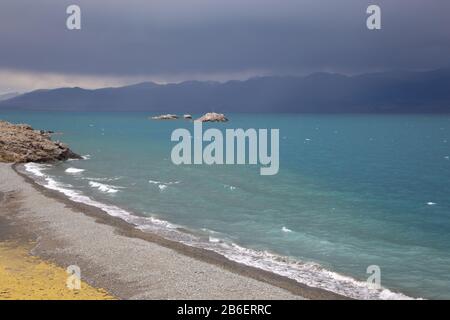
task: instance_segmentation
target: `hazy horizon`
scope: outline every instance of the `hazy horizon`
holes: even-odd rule
[[[224,84],[228,82],[238,81],[243,82],[254,79],[269,77],[278,78],[303,78],[318,74],[328,74],[339,75],[347,77],[354,77],[371,74],[378,74],[394,72],[429,72],[450,69],[450,67],[443,67],[432,69],[416,70],[396,69],[374,72],[370,72],[350,74],[335,72],[318,71],[305,74],[282,74],[260,75],[256,75],[249,77],[240,79],[232,78],[224,80],[217,80],[207,79],[201,80],[195,79],[191,79],[169,82],[160,82],[149,79],[143,79],[140,81],[113,85],[99,86],[93,87],[89,86],[75,85],[48,87],[37,88],[27,91],[8,91],[0,92],[0,96],[14,93],[17,94],[22,94],[34,91],[45,90],[50,90],[68,88],[78,88],[86,90],[96,90],[110,88],[118,88],[132,86],[147,83],[151,83],[163,86],[166,85],[179,84],[189,82],[208,82]]]

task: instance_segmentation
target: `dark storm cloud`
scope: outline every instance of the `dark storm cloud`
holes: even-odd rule
[[[0,4],[0,69],[71,74],[108,75],[197,74],[230,73],[251,70],[274,74],[299,74],[317,71],[332,71],[350,73],[397,68],[412,69],[429,69],[450,65],[450,1],[446,0],[377,0],[153,0],[149,1],[139,0],[73,0],[69,1],[53,0],[2,0]],[[68,31],[65,26],[66,7],[70,4],[79,4],[82,10],[82,31]],[[366,9],[369,4],[379,4],[382,9],[382,31],[370,31],[365,27]]]

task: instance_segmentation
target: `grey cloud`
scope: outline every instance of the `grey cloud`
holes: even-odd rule
[[[272,74],[300,74],[318,71],[330,71],[351,73],[398,68],[409,69],[430,69],[450,65],[450,21],[448,17],[450,2],[445,0],[420,1],[416,0],[393,1],[345,0],[189,0],[131,0],[127,1],[109,0],[74,0],[70,1],[50,0],[29,1],[19,0],[3,0],[0,5],[0,69],[25,70],[40,72],[101,75],[204,74],[244,72],[248,70],[260,70]],[[383,30],[374,32],[365,29],[365,10],[372,2],[382,6]],[[69,31],[65,29],[66,7],[74,2],[82,8],[82,31]]]

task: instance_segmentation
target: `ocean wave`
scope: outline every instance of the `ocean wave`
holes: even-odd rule
[[[129,212],[118,207],[113,205],[109,205],[96,201],[85,195],[81,191],[69,189],[70,186],[61,183],[57,181],[43,172],[45,168],[43,165],[34,163],[29,163],[24,165],[26,171],[39,178],[35,181],[39,184],[49,189],[57,191],[65,195],[71,200],[75,202],[82,203],[96,207],[101,209],[110,215],[115,217],[119,217],[128,222],[135,224],[135,220],[139,220],[140,217],[136,217],[132,216]],[[153,224],[153,220],[148,220],[152,221]]]
[[[293,231],[289,229],[284,226],[283,225],[282,230],[283,232],[290,233]]]
[[[102,192],[109,193],[115,193],[119,192],[118,187],[105,184],[93,181],[89,181],[89,184],[90,186],[99,190]]]
[[[221,241],[221,239],[213,237],[210,236],[209,238],[209,242],[214,243],[220,243]]]
[[[181,183],[179,182],[181,181],[174,181],[164,182],[156,180],[151,180],[151,178],[148,182],[151,184],[157,185],[157,186],[161,192],[162,191],[166,190],[168,186]]]
[[[95,177],[88,177],[82,178],[85,180],[94,181],[107,182],[116,181],[122,179],[121,175],[116,177],[105,177],[101,178]]]
[[[65,172],[71,174],[76,174],[81,173],[85,171],[84,169],[80,169],[72,167],[71,167],[67,169],[66,168]]]
[[[181,182],[179,181],[173,181],[165,182],[154,180],[149,180],[148,182],[151,184],[162,184],[169,185],[178,184]]]
[[[38,177],[45,177],[46,175],[42,172],[43,168],[42,165],[34,163],[29,163],[25,164],[25,166],[26,171],[27,171]]]
[[[127,211],[113,205],[109,205],[96,201],[76,190],[70,189],[44,173],[45,166],[33,163],[25,165],[26,171],[37,177],[36,181],[49,189],[59,191],[73,201],[93,206],[101,209],[111,216],[120,218],[134,225],[140,230],[154,232],[166,238],[192,246],[215,252],[235,262],[268,271],[291,279],[314,288],[319,288],[356,299],[385,299],[390,300],[397,299],[406,300],[411,298],[401,293],[397,293],[383,287],[378,289],[370,287],[368,283],[351,278],[326,269],[317,263],[309,262],[303,262],[293,258],[281,256],[267,251],[256,250],[243,247],[235,243],[218,237],[218,233],[205,229],[201,229],[216,236],[209,236],[206,242],[202,237],[189,233],[179,231],[180,227],[164,220],[153,217],[143,217],[134,215]]]
[[[314,288],[319,288],[333,292],[348,297],[357,299],[408,300],[412,298],[400,293],[393,292],[385,288],[376,289],[370,287],[368,283],[351,278],[325,269],[318,264],[310,262],[302,262],[298,260],[287,257],[283,257],[266,251],[258,251],[242,247],[234,243],[229,244],[221,242],[222,243],[214,243],[214,251],[224,256],[229,259],[245,265],[254,267],[296,280],[298,282]]]

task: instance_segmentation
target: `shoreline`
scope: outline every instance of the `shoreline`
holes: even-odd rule
[[[96,287],[104,288],[119,298],[126,299],[133,298],[196,299],[347,299],[347,298],[322,289],[309,287],[289,278],[256,268],[234,262],[215,252],[190,246],[164,238],[153,233],[136,229],[135,226],[119,218],[111,216],[99,208],[72,201],[59,192],[45,188],[37,183],[30,177],[19,171],[15,165],[2,164],[3,167],[7,166],[29,187],[28,194],[31,189],[53,205],[63,205],[68,214],[67,219],[83,220],[83,224],[89,224],[89,229],[82,231],[91,233],[97,229],[105,229],[102,233],[108,233],[120,238],[125,247],[129,246],[128,250],[135,250],[132,243],[139,242],[139,247],[153,247],[153,251],[170,251],[163,254],[164,258],[168,256],[174,260],[190,260],[187,265],[189,270],[181,266],[174,266],[173,261],[161,261],[161,265],[168,265],[173,267],[175,274],[181,268],[184,275],[177,279],[186,287],[194,285],[196,294],[187,291],[181,294],[175,290],[165,289],[163,295],[153,288],[146,288],[141,284],[136,286],[136,281],[145,279],[147,273],[151,279],[156,270],[139,269],[133,270],[134,275],[123,274],[126,268],[117,267],[111,269],[120,269],[118,274],[114,274],[117,280],[111,280],[110,266],[89,254],[83,254],[84,248],[80,248],[84,245],[80,237],[75,238],[78,245],[75,251],[81,251],[77,258],[83,271],[84,280]],[[39,230],[35,227],[31,227],[32,232],[39,234],[41,239],[37,246],[33,250],[33,254],[55,262],[59,265],[66,266],[73,257],[61,242],[69,239],[58,239],[62,230],[50,230],[46,228]],[[130,263],[107,241],[96,243],[98,247],[110,252],[109,256],[117,265]],[[229,287],[229,292],[211,292],[210,285],[215,285],[219,288]],[[193,278],[199,281],[207,280],[208,284],[195,284],[186,278]],[[46,247],[45,241],[52,242],[57,248],[56,252],[50,251],[51,245]],[[146,248],[142,254],[150,254],[153,258],[154,252]],[[158,282],[163,285],[166,281],[165,277],[158,277]],[[141,253],[136,253],[128,258],[137,258]],[[47,224],[54,222],[46,215]],[[215,280],[211,279],[211,271],[216,276]],[[104,271],[103,275],[99,277],[99,269]],[[42,239],[43,232],[47,233],[46,239]],[[130,286],[130,282],[134,285],[135,289]],[[234,282],[234,286],[230,286],[230,282]],[[169,283],[174,282],[171,278]]]

